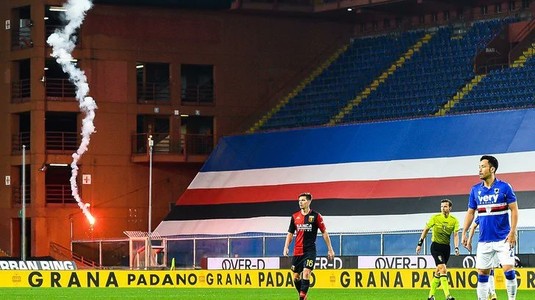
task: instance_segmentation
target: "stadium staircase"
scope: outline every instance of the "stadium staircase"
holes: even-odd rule
[[[448,100],[448,102],[441,108],[437,111],[435,115],[438,116],[442,116],[448,113],[457,103],[463,99],[465,95],[469,93],[486,75],[484,74],[480,74],[482,75],[477,75],[468,83],[464,86],[454,95],[452,99]]]
[[[78,269],[100,269],[101,267],[99,264],[93,261],[75,253],[68,249],[54,242],[51,242],[49,247],[50,249],[50,254],[54,259],[59,260],[70,260],[74,261]]]
[[[512,63],[511,67],[513,68],[524,67],[528,59],[529,59],[535,55],[535,43],[534,41],[531,45],[531,47],[522,52],[522,55]]]
[[[444,113],[460,113],[478,110],[501,109],[531,107],[535,106],[535,41],[511,64],[511,67],[491,71],[479,81],[471,86],[470,90],[463,94],[458,101],[452,101],[440,110]]]
[[[413,55],[421,49],[424,44],[428,43],[431,38],[432,38],[433,34],[428,33],[423,37],[405,53],[393,64],[358,95],[352,100],[336,115],[329,121],[328,125],[334,125],[338,123],[350,112],[364,100],[374,91],[378,89],[380,85],[386,81],[390,75],[393,75],[396,70],[401,68],[406,61],[410,60]]]
[[[350,44],[332,63],[313,79],[307,79],[308,84],[300,85],[301,90],[287,98],[285,104],[278,107],[278,111],[265,121],[257,130],[267,130],[319,126],[324,125],[345,106],[387,69],[404,53],[411,47],[425,34],[423,30],[367,37],[352,40]]]
[[[297,95],[308,85],[326,69],[335,61],[337,60],[340,55],[346,51],[349,45],[345,45],[339,49],[322,64],[317,68],[306,78],[299,84],[286,96],[270,111],[265,115],[250,128],[247,132],[252,133],[256,131],[260,128],[274,115],[278,112],[293,98]]]
[[[516,61],[520,57],[526,53],[523,53],[527,47],[535,41],[535,19],[531,19],[521,31],[516,35],[515,40],[519,42],[510,50],[509,55],[509,61]]]
[[[487,45],[502,28],[506,21],[498,20],[491,20],[478,22],[460,27],[446,26],[432,29],[435,33],[430,41],[425,45],[408,61],[379,88],[371,93],[367,99],[345,116],[341,123],[360,122],[366,121],[411,118],[434,115],[464,86],[471,82],[475,75],[472,66],[474,56]]]

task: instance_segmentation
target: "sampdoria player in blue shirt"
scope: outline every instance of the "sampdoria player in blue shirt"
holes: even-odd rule
[[[495,263],[496,257],[502,266],[506,280],[506,287],[509,300],[516,300],[517,284],[514,268],[514,248],[516,244],[516,231],[518,220],[518,209],[516,196],[510,184],[496,178],[495,173],[498,167],[498,161],[494,156],[485,155],[480,158],[479,176],[482,182],[473,186],[470,193],[467,212],[463,228],[462,241],[463,245],[467,247],[467,238],[466,234],[471,225],[476,211],[478,211],[480,235],[477,247],[476,264],[478,271],[478,280],[477,291],[478,299],[487,300],[489,285],[489,274]],[[509,211],[511,215],[511,225],[509,221]]]

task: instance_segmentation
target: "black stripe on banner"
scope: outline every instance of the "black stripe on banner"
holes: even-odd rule
[[[453,201],[453,212],[462,212],[467,210],[468,195],[456,195],[454,196],[441,196],[410,198],[376,199],[318,199],[312,201],[311,208],[318,211],[323,215],[338,216],[391,215],[426,213],[440,213],[440,200],[447,198]],[[296,199],[291,201],[284,201],[257,203],[224,204],[218,205],[176,205],[164,220],[189,220],[246,218],[268,216],[289,216],[300,208]],[[535,191],[516,193],[520,208],[535,208],[535,201],[527,199],[535,199]]]

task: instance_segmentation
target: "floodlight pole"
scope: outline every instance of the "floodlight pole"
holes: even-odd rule
[[[22,192],[22,197],[21,202],[22,206],[21,213],[21,236],[22,234],[21,241],[21,260],[26,262],[26,196],[25,189],[26,181],[25,183],[26,178],[25,165],[26,145],[22,145],[22,184],[21,188]]]
[[[74,231],[73,216],[77,213],[72,213],[67,217],[69,217],[70,225],[70,248],[71,254],[73,251],[73,245],[74,235]]]
[[[146,262],[146,266],[149,267],[151,266],[151,238],[152,206],[152,162],[153,148],[154,142],[152,138],[152,135],[149,135],[148,139],[149,153],[149,186],[148,191],[149,189],[148,201],[149,199],[148,208],[148,228],[147,249],[146,249],[148,254],[147,256],[148,258]]]

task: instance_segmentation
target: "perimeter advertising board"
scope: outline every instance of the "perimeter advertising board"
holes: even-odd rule
[[[18,271],[0,271],[0,287],[63,288],[61,287],[124,288],[146,287],[157,288],[260,288],[264,287],[293,288],[292,273],[288,270],[192,270],[170,271],[128,271],[124,270],[116,271],[107,270],[91,271],[86,270],[72,271],[40,271],[20,270]],[[383,270],[369,269],[324,269],[314,271],[310,285],[321,288],[366,289],[380,288],[413,289],[428,289],[433,275],[433,270],[427,269],[387,269]],[[449,278],[451,286],[455,289],[474,289],[477,284],[477,274],[476,270],[460,269],[450,269]],[[520,290],[535,290],[535,268],[522,268],[517,270],[518,285]],[[502,271],[497,271],[496,276],[497,288],[504,288],[504,279]]]
[[[49,261],[40,260],[36,261],[30,260],[25,261],[13,260],[0,260],[0,270],[76,270],[77,267],[74,261],[55,261],[57,260]]]
[[[206,269],[211,270],[236,270],[259,269],[280,269],[280,261],[279,257],[258,257],[256,258],[207,258]]]
[[[358,256],[358,268],[361,269],[418,269],[435,268],[436,266],[433,257],[429,255],[423,255],[421,256]]]
[[[330,260],[326,257],[320,256],[316,257],[315,266],[314,265],[315,270],[322,269],[402,269],[418,269],[435,268],[435,264],[432,256],[428,255],[414,256],[416,255],[408,255],[404,256],[346,256],[336,257],[332,260]],[[289,269],[291,265],[291,257],[281,257],[280,260],[281,269]]]

